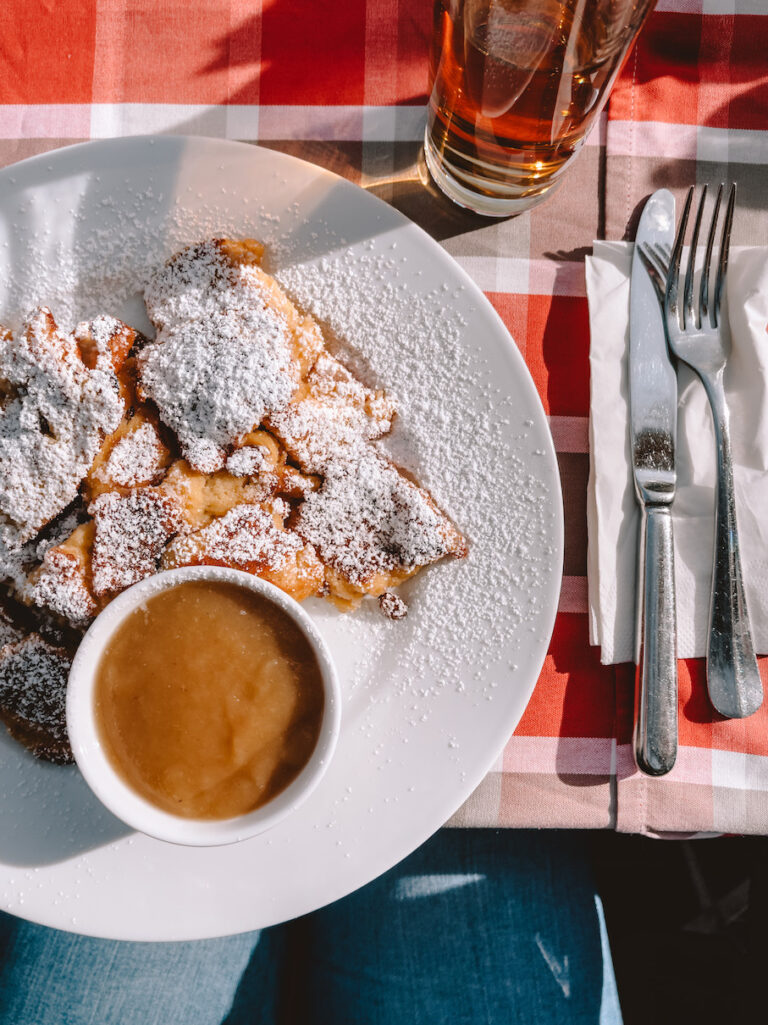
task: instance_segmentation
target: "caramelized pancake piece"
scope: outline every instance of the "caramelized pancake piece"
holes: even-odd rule
[[[285,445],[289,454],[303,470],[312,473],[323,473],[328,462],[349,450],[381,437],[390,431],[396,409],[394,401],[383,392],[368,389],[341,363],[327,353],[322,353],[315,363],[298,395],[286,407],[270,415],[268,425]]]
[[[76,628],[86,628],[100,609],[92,591],[91,576],[91,551],[94,533],[94,523],[88,522],[78,526],[66,540],[46,551],[40,566],[33,570],[26,584],[20,592],[21,599],[37,607],[51,612]]]
[[[167,547],[162,560],[162,568],[167,569],[179,566],[204,564],[229,566],[246,571],[271,582],[299,601],[319,591],[323,587],[324,569],[311,545],[305,544],[292,532],[284,529],[283,520],[286,510],[285,503],[278,501],[271,508],[254,505],[239,505],[194,533],[179,536]]]
[[[10,734],[37,757],[60,764],[65,764],[73,761],[67,734],[65,712],[66,689],[71,660],[65,649],[49,642],[36,632],[20,640],[5,644],[0,649],[0,716]]]
[[[92,464],[106,435],[115,430],[121,419],[124,405],[113,363],[103,360],[92,370],[84,362],[75,337],[60,332],[49,309],[41,308],[33,314],[17,337],[6,334],[0,340],[0,364],[3,380],[3,396],[0,400],[0,515],[6,547],[25,543],[75,498],[78,486]]]
[[[22,600],[54,614],[75,628],[84,629],[115,594],[157,570],[159,558],[166,543],[184,524],[182,509],[174,498],[159,488],[147,487],[128,491],[104,492],[87,509],[93,518],[79,526],[62,542],[46,551],[40,566],[33,571],[19,593]]]
[[[120,372],[137,337],[137,333],[132,328],[113,317],[102,315],[90,321],[82,322],[75,327],[74,336],[82,362],[90,369],[113,370],[116,374]]]
[[[117,492],[109,492],[101,495],[88,507],[95,524],[91,558],[92,586],[94,595],[99,598],[121,591],[156,571],[163,548],[182,526],[183,518],[181,509],[171,496],[157,488],[145,487],[124,495]]]
[[[285,452],[274,437],[265,430],[257,430],[244,435],[239,442],[239,447],[228,455],[226,461],[226,469],[229,474],[238,477],[258,477],[264,474],[274,474],[281,475],[285,467],[286,459]]]
[[[319,483],[317,478],[307,476],[286,463],[286,454],[274,437],[263,430],[246,435],[244,446],[231,453],[227,459],[227,469],[211,474],[203,474],[194,470],[184,459],[173,462],[160,487],[176,499],[182,507],[187,524],[195,529],[204,526],[214,517],[221,516],[237,505],[264,503],[278,494],[300,498],[316,489]]]
[[[183,455],[195,470],[211,473],[224,467],[228,449],[260,425],[266,415],[286,404],[322,348],[322,336],[311,318],[301,316],[273,279],[258,267],[263,247],[251,240],[234,243],[215,239],[184,249],[153,277],[145,294],[148,313],[158,329],[156,340],[138,355],[140,394],[157,404],[162,421],[177,434]]]
[[[327,464],[323,483],[319,490],[309,495],[299,508],[293,527],[304,540],[313,545],[327,569],[326,578],[332,594],[344,603],[357,604],[364,594],[379,595],[411,576],[421,568],[449,555],[460,558],[467,554],[466,543],[449,519],[437,507],[428,493],[409,480],[390,462],[370,445],[359,450],[347,459],[339,458]]]
[[[156,416],[147,406],[132,411],[105,442],[88,474],[87,491],[91,500],[106,491],[119,490],[125,491],[136,487],[159,482],[172,459],[171,451],[161,437]]]
[[[237,505],[246,504],[257,504],[268,500],[277,493],[283,470],[276,464],[271,464],[271,468],[261,471],[258,476],[251,478],[236,476],[223,470],[209,475],[196,472],[185,461],[179,460],[171,466],[160,488],[178,504],[184,518],[186,531],[207,525],[213,518],[222,516]]]

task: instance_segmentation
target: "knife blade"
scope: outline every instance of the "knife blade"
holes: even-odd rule
[[[632,262],[630,290],[629,386],[630,407],[630,437],[635,491],[641,512],[638,552],[638,581],[636,619],[635,758],[639,769],[648,775],[659,776],[671,771],[677,755],[677,671],[674,545],[671,507],[675,497],[676,477],[675,462],[677,407],[677,376],[669,356],[661,308],[652,283],[639,254],[640,243],[673,245],[675,233],[675,200],[668,190],[658,190],[648,199],[639,221]]]

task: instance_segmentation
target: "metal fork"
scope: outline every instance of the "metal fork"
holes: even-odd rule
[[[713,301],[710,308],[710,270],[723,189],[722,183],[718,190],[708,234],[698,296],[698,309],[694,304],[694,274],[698,240],[708,186],[703,187],[693,229],[683,287],[683,304],[679,306],[679,276],[685,234],[695,189],[689,191],[671,255],[660,248],[644,246],[641,253],[663,307],[668,343],[673,354],[695,372],[704,386],[712,411],[717,452],[717,487],[714,555],[707,658],[707,685],[712,704],[721,715],[731,718],[743,718],[755,712],[763,702],[763,692],[754,650],[743,583],[737,527],[728,410],[722,378],[730,348],[727,330],[721,330],[721,305],[726,276],[736,188],[731,184],[720,240]]]

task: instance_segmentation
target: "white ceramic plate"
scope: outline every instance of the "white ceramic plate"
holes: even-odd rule
[[[400,416],[388,447],[397,460],[426,483],[471,541],[469,559],[433,567],[405,586],[412,610],[404,621],[391,623],[372,605],[346,617],[318,600],[307,604],[338,663],[344,697],[342,733],[333,763],[318,788],[294,815],[263,836],[223,849],[180,848],[130,832],[98,803],[76,771],[37,763],[4,735],[0,739],[0,907],[53,927],[101,936],[137,940],[193,939],[233,933],[285,921],[336,900],[376,877],[426,840],[467,798],[498,756],[526,706],[544,659],[556,612],[562,561],[562,507],[556,461],[546,419],[523,359],[488,301],[440,246],[400,214],[361,189],[308,163],[249,145],[197,138],[160,137],[91,142],[25,161],[0,172],[0,321],[16,327],[28,308],[45,302],[66,327],[82,316],[107,311],[147,330],[140,285],[147,272],[185,243],[213,234],[260,237],[269,245],[269,263],[299,304],[314,311],[341,350],[373,384],[386,385],[400,399]]]

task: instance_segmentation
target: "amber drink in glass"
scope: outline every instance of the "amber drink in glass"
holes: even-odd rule
[[[454,202],[485,215],[504,216],[520,212],[540,202],[560,181],[598,115],[637,34],[656,0],[435,0],[431,68],[431,91],[425,143],[426,162],[436,183]]]

